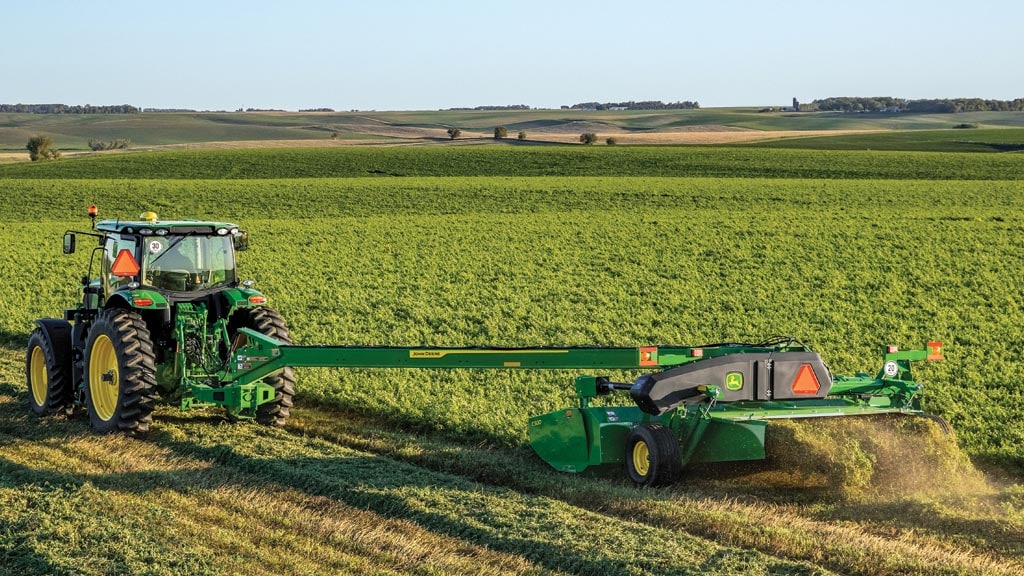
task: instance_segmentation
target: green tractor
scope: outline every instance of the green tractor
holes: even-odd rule
[[[232,223],[199,221],[159,221],[155,213],[147,212],[137,221],[104,220],[97,223],[95,205],[88,212],[93,221],[93,231],[65,233],[63,243],[64,254],[75,253],[78,237],[94,239],[88,275],[82,278],[82,300],[77,306],[64,310],[64,319],[39,319],[28,341],[26,364],[31,410],[40,415],[69,414],[78,406],[85,406],[92,428],[98,432],[147,432],[158,397],[186,408],[222,405],[231,419],[253,419],[262,424],[281,427],[288,418],[294,392],[294,374],[288,367],[255,383],[223,383],[217,378],[241,329],[250,329],[283,342],[290,342],[287,326],[281,316],[267,305],[266,297],[236,275],[235,252],[247,249],[247,234]],[[98,258],[98,275],[93,277],[92,270]]]

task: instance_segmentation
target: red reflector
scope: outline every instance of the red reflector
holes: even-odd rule
[[[927,347],[928,353],[925,359],[931,361],[938,360],[943,360],[942,347],[943,346],[942,342],[928,342]]]
[[[698,348],[694,348],[690,350],[690,356],[700,358],[698,357],[703,357],[703,349]]]
[[[133,302],[135,306],[147,307],[153,305],[153,300],[149,298],[134,298]]]
[[[803,364],[800,368],[791,386],[792,394],[799,395],[816,395],[820,389],[820,385],[810,364]]]
[[[657,347],[641,347],[639,350],[640,355],[639,360],[639,366],[658,366],[657,357]]]
[[[123,248],[118,254],[111,267],[111,274],[120,277],[129,277],[137,275],[140,269],[138,264],[129,250]]]
[[[897,353],[899,349],[898,346],[891,345],[887,345],[889,346],[886,346],[886,353],[888,354],[892,354]]]
[[[254,304],[264,304],[267,300],[265,296],[259,295],[253,295],[248,298],[248,302]]]

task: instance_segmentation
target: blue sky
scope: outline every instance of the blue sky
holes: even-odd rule
[[[343,110],[410,110],[505,104],[555,107],[587,101],[696,100],[703,106],[777,105],[832,96],[894,96],[910,98],[974,97],[1008,99],[1024,97],[1024,3],[1019,0],[848,2],[633,1],[629,2],[518,0],[514,2],[456,1],[257,1],[91,2],[51,0],[44,3],[6,2],[0,13],[6,55],[0,61],[0,103],[132,104],[141,107],[210,109],[327,107]]]

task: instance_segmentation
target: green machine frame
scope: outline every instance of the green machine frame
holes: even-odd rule
[[[656,375],[686,370],[690,381],[673,391],[685,394],[685,399],[660,407],[642,407],[644,377],[633,383],[615,383],[604,377],[585,375],[575,378],[577,406],[529,418],[529,438],[534,451],[557,471],[578,472],[597,467],[630,465],[630,437],[639,426],[670,432],[677,446],[668,451],[675,470],[690,463],[764,459],[764,433],[769,420],[781,419],[848,416],[894,413],[927,416],[919,404],[922,385],[912,380],[911,361],[942,360],[942,343],[930,342],[922,349],[901,350],[888,345],[883,353],[883,367],[874,375],[859,373],[853,376],[831,375],[821,366],[816,376],[810,369],[821,360],[804,345],[788,337],[759,344],[719,344],[696,347],[580,347],[523,349],[348,346],[294,346],[245,328],[232,349],[229,365],[217,375],[227,389],[257,385],[258,380],[289,367],[533,369],[639,370]],[[736,381],[740,372],[727,369],[738,362],[779,363],[787,354],[800,356],[788,398],[754,399],[730,399],[744,386]],[[597,397],[629,391],[635,402],[631,405],[614,405],[594,401]],[[813,380],[815,390],[800,391],[797,387]],[[640,484],[655,484],[657,478],[633,478]],[[717,363],[727,367],[718,371],[703,368]],[[209,392],[196,390],[197,397]]]

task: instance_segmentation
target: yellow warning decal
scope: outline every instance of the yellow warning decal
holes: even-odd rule
[[[568,350],[484,350],[446,349],[430,349],[428,350],[410,350],[409,354],[409,358],[414,359],[439,359],[451,354],[480,354],[503,355],[536,354],[565,354],[569,352]]]

